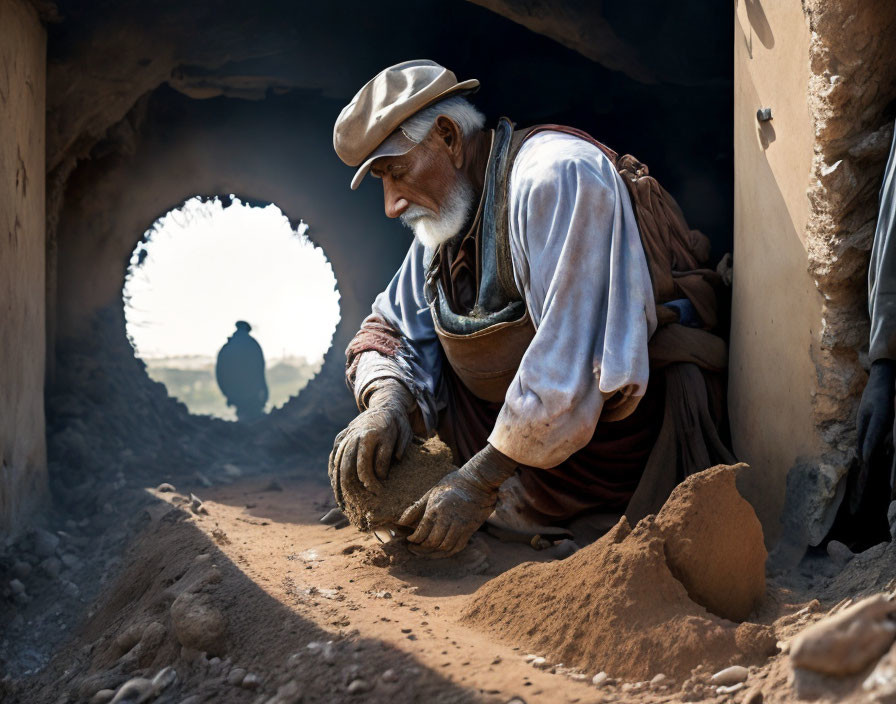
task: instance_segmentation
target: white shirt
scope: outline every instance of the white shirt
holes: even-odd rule
[[[556,132],[542,132],[526,140],[512,166],[509,189],[509,237],[515,279],[537,331],[507,392],[503,406],[488,442],[520,464],[545,468],[557,466],[591,440],[605,400],[617,392],[630,397],[644,396],[649,374],[647,343],[656,328],[655,308],[648,268],[625,184],[611,162],[597,147],[575,136]],[[400,379],[411,387],[431,432],[436,427],[437,395],[443,357],[423,291],[426,268],[431,256],[415,238],[398,273],[373,303],[373,311],[398,329],[405,338],[407,350],[395,361],[371,351],[361,354],[354,391],[359,399],[374,380],[386,376]]]

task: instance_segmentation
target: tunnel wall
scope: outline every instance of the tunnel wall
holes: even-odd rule
[[[855,463],[855,414],[867,375],[868,320],[866,275],[877,212],[877,196],[892,133],[896,95],[896,53],[891,50],[896,23],[896,5],[888,0],[783,3],[738,0],[735,21],[735,256],[729,405],[736,453],[754,467],[744,483],[770,538],[782,537],[777,556],[784,561],[797,559],[808,544],[816,545],[826,537],[844,493],[848,471]],[[761,124],[755,117],[758,107],[771,107],[774,120]]]
[[[15,529],[20,520],[44,495],[46,484],[46,456],[44,432],[45,247],[44,211],[45,165],[45,74],[46,36],[38,15],[30,4],[21,0],[0,0],[0,175],[0,227],[0,302],[4,311],[0,315],[0,538]]]
[[[812,126],[807,97],[809,78],[808,54],[810,39],[807,21],[798,3],[738,2],[734,28],[735,84],[734,150],[735,154],[734,270],[729,385],[729,406],[735,454],[753,468],[743,483],[770,539],[775,539],[784,495],[786,473],[799,456],[817,454],[820,443],[813,423],[811,390],[814,385],[813,349],[817,346],[822,302],[808,271],[805,235],[810,205],[806,194],[812,162]],[[774,119],[761,124],[755,117],[759,107],[771,107]]]

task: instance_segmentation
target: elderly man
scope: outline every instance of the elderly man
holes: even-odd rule
[[[334,129],[334,148],[343,162],[358,168],[351,185],[355,189],[367,173],[382,181],[386,216],[400,219],[416,235],[402,264],[348,349],[348,376],[361,413],[337,438],[329,467],[334,484],[353,471],[370,491],[380,491],[392,460],[401,456],[413,434],[437,434],[450,445],[459,466],[402,515],[398,523],[415,528],[408,540],[444,556],[458,552],[485,521],[524,533],[542,532],[586,510],[645,512],[663,500],[682,475],[732,458],[718,438],[709,409],[717,399],[699,371],[720,372],[725,366],[724,344],[705,330],[714,324],[714,273],[697,266],[708,254],[708,241],[685,226],[676,205],[634,158],[617,156],[581,131],[552,124],[518,131],[504,117],[493,130],[465,96],[478,87],[478,80],[457,81],[453,73],[431,61],[417,60],[390,67],[373,78],[341,112]],[[651,349],[659,322],[667,333],[656,350]],[[651,369],[678,369],[677,375],[651,374]]]

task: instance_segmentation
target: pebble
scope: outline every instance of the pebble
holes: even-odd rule
[[[710,684],[718,686],[729,686],[738,684],[746,681],[749,675],[748,669],[742,666],[735,665],[724,669],[714,674],[710,679]]]
[[[75,554],[67,553],[62,556],[61,561],[67,568],[72,569],[77,569],[81,564],[81,560]]]
[[[76,598],[80,596],[80,590],[78,586],[73,582],[69,581],[65,581],[63,590],[66,595],[73,598]]]
[[[550,665],[547,660],[543,657],[537,657],[532,660],[530,664],[537,669],[547,669]]]
[[[114,697],[111,701],[111,704],[136,704],[147,701],[152,695],[151,694],[154,688],[151,680],[139,677],[127,681],[118,689]]]
[[[734,685],[728,686],[720,686],[716,688],[716,693],[719,695],[726,695],[735,693],[745,688],[745,682],[741,682]]]
[[[60,539],[54,534],[42,529],[36,529],[34,533],[34,552],[41,557],[48,557],[54,555],[60,543]]]
[[[242,683],[243,679],[247,674],[245,669],[241,668],[233,668],[227,676],[227,680],[228,684],[236,686]]]
[[[54,556],[50,556],[43,560],[40,564],[41,570],[48,576],[53,579],[58,578],[62,568],[62,564],[60,560]]]
[[[603,670],[595,675],[592,679],[592,683],[596,686],[601,686],[605,684],[609,678],[608,674]]]
[[[240,686],[246,689],[253,690],[258,689],[261,685],[261,679],[258,674],[252,673],[248,673],[243,679]]]
[[[23,583],[18,579],[12,579],[8,584],[14,595],[25,594],[25,587]]]
[[[302,690],[297,682],[293,680],[279,687],[276,694],[271,698],[266,700],[264,704],[299,704],[302,698]]]
[[[173,685],[177,681],[178,677],[176,670],[172,666],[167,666],[158,672],[152,680],[152,683],[157,692],[159,692]]]
[[[382,673],[381,677],[383,681],[389,683],[394,683],[399,681],[399,677],[395,670],[390,668],[386,670]]]
[[[191,509],[195,514],[203,514],[208,515],[208,510],[204,506],[202,500],[198,498],[198,497],[191,493],[190,495]]]
[[[109,689],[101,689],[95,693],[89,701],[89,704],[106,704],[111,701],[115,694],[115,690]]]
[[[336,526],[344,525],[348,523],[348,521],[343,512],[338,508],[333,508],[320,518],[320,523],[327,525]]]
[[[176,491],[176,488],[171,484],[166,482],[158,485],[156,491],[163,493],[172,493]]]
[[[653,677],[649,682],[653,685],[658,685],[666,683],[667,679],[668,679],[666,675],[661,672]]]
[[[13,576],[20,579],[24,579],[28,577],[32,570],[32,568],[30,564],[24,561],[18,561],[13,565],[12,572]]]
[[[827,546],[827,553],[838,567],[846,564],[854,557],[854,553],[843,543],[832,539]]]
[[[361,694],[366,692],[370,690],[370,686],[368,682],[364,680],[359,678],[354,680],[348,685],[347,690],[349,694]]]

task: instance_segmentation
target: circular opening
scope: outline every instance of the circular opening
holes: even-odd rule
[[[137,355],[145,362],[149,376],[165,385],[169,394],[184,402],[191,413],[214,416],[228,420],[253,420],[297,395],[319,371],[339,320],[339,295],[333,270],[322,249],[307,239],[308,226],[302,221],[296,229],[276,205],[250,206],[232,195],[226,199],[195,196],[155,221],[131,255],[123,291],[127,333]]]

